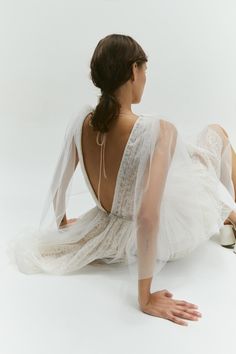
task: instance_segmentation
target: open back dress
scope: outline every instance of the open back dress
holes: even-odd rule
[[[107,212],[102,206],[93,189],[86,173],[81,146],[82,125],[86,116],[95,109],[90,105],[85,105],[69,124],[45,202],[39,226],[34,231],[23,234],[15,239],[12,249],[15,261],[20,271],[28,274],[42,272],[54,274],[64,274],[76,271],[89,264],[123,262],[127,264],[137,263],[138,279],[144,279],[158,273],[168,261],[175,260],[188,254],[219,231],[232,210],[236,211],[235,192],[231,177],[232,159],[229,139],[224,141],[218,131],[208,124],[187,142],[182,137],[174,124],[157,114],[140,114],[132,127],[122,158],[118,172],[111,212]],[[77,218],[76,222],[65,227],[60,227],[60,223],[73,196],[71,185],[80,182],[75,175],[76,168],[81,168],[88,189],[95,203],[93,207],[83,214],[72,216]],[[80,159],[76,167],[76,156]]]

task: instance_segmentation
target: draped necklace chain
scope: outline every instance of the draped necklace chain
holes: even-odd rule
[[[101,182],[102,166],[103,164],[103,174],[105,179],[107,179],[107,176],[105,168],[105,149],[107,137],[107,133],[98,131],[96,137],[96,143],[99,147],[100,145],[100,161],[99,172],[98,191],[98,199],[100,204],[101,204],[100,197],[100,188]],[[91,116],[88,123],[90,127],[92,127],[93,129],[92,120],[92,114],[90,113]],[[125,113],[126,112],[121,112],[120,115],[129,116],[129,112]],[[100,135],[102,138],[101,143],[99,140]]]

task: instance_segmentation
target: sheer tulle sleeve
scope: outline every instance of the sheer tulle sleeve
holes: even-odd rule
[[[60,152],[56,162],[53,176],[47,192],[39,224],[39,228],[43,230],[46,228],[57,230],[62,228],[67,219],[66,210],[73,197],[80,196],[83,192],[80,188],[80,182],[78,174],[75,173],[79,160],[75,139],[79,125],[79,120],[83,118],[92,108],[90,105],[85,105],[78,113],[75,118],[70,120],[67,126]]]
[[[58,228],[63,225],[66,220],[66,209],[65,205],[66,205],[65,201],[66,191],[68,187],[70,181],[72,177],[78,163],[78,155],[74,139],[74,135],[73,137],[68,148],[69,150],[69,155],[70,157],[66,162],[61,159],[60,159],[58,164],[59,168],[57,167],[56,173],[59,173],[61,164],[66,163],[65,170],[64,168],[64,173],[59,177],[60,181],[59,185],[57,186],[56,190],[53,195],[53,203],[55,215],[56,220]]]
[[[152,278],[156,264],[158,241],[158,232],[161,220],[160,216],[162,199],[169,170],[175,150],[177,135],[177,130],[174,125],[170,122],[162,119],[152,120],[152,124],[148,131],[149,135],[144,140],[143,152],[139,166],[135,191],[135,199],[134,203],[135,209],[135,220],[137,243],[138,279]]]
[[[50,227],[53,226],[58,228],[63,224],[66,219],[66,207],[68,200],[68,195],[67,190],[71,181],[74,172],[78,163],[78,156],[73,134],[71,129],[67,129],[63,145],[57,161],[55,171],[52,179],[50,185],[46,198],[42,215],[40,221],[40,227],[45,226],[46,221],[50,223]]]

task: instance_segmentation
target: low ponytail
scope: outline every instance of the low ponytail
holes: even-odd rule
[[[112,122],[119,116],[120,110],[120,104],[116,97],[116,96],[111,93],[107,92],[103,92],[95,109],[92,116],[91,121],[94,130],[97,130],[103,133],[109,131],[109,128]]]
[[[90,66],[91,71],[90,76],[95,86],[101,89],[101,94],[97,105],[92,113],[91,122],[93,129],[103,133],[108,132],[111,125],[119,115],[121,106],[114,92],[122,85],[132,78],[132,65],[135,61],[139,67],[148,60],[146,55],[141,47],[132,37],[119,34],[112,34],[107,36],[99,41],[91,59]]]

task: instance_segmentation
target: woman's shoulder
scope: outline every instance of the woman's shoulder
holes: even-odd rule
[[[150,125],[155,125],[161,128],[177,129],[176,126],[176,124],[167,117],[164,115],[157,113],[142,113],[144,114],[140,114],[140,118],[142,118],[142,122]]]
[[[69,134],[69,132],[73,132],[74,133],[80,128],[81,128],[82,123],[87,116],[94,110],[94,106],[93,106],[90,104],[84,104],[78,109],[77,109],[75,113],[72,113],[70,118],[69,118],[66,130],[66,134]]]

